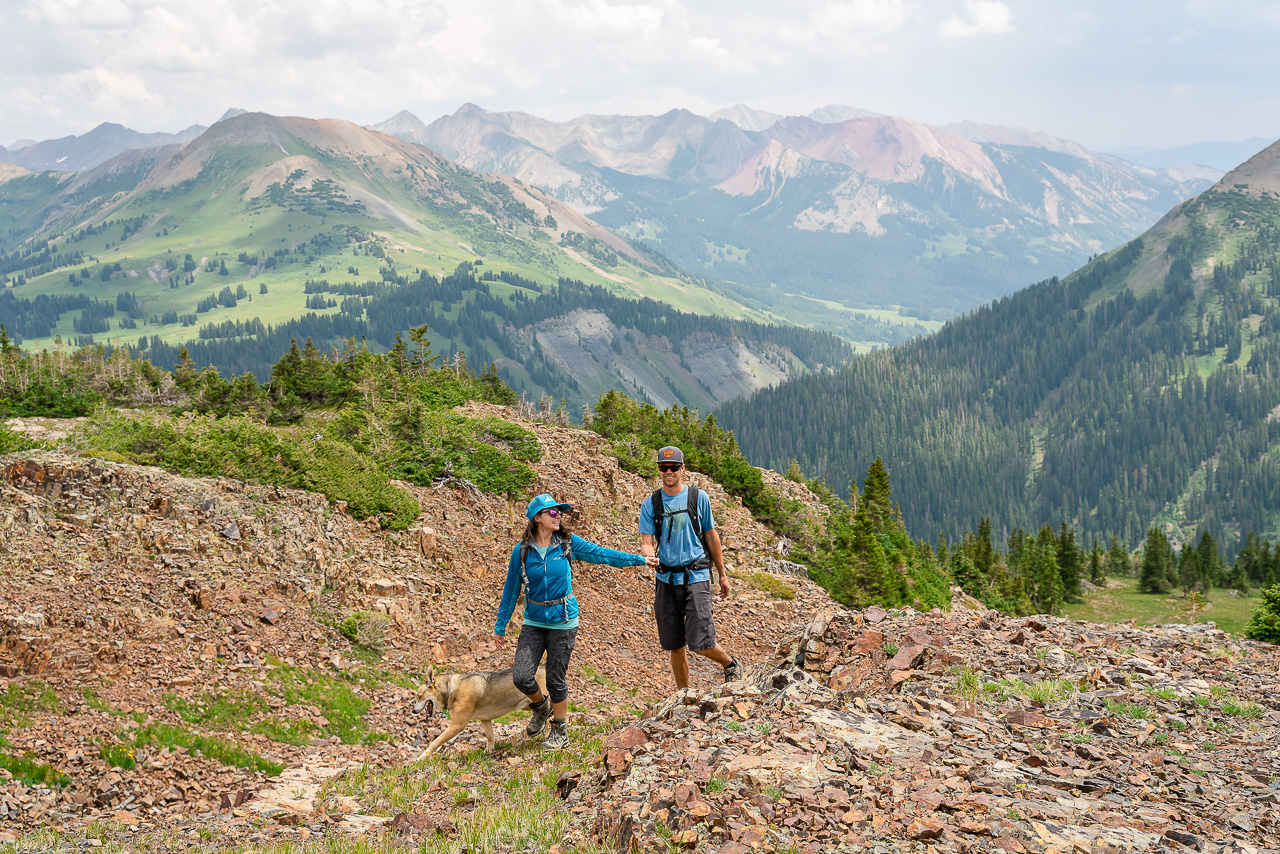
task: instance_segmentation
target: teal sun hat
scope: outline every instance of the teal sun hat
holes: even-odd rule
[[[533,498],[528,505],[526,513],[526,517],[531,520],[539,513],[549,508],[557,508],[559,511],[567,513],[572,509],[572,505],[565,503],[558,503],[548,494],[543,493]]]

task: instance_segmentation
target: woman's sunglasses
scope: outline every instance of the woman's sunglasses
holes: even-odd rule
[[[662,472],[672,472],[677,471],[682,468],[682,464],[659,464],[658,469]]]
[[[551,508],[544,511],[549,517],[554,518],[560,515],[561,511],[555,508]]]

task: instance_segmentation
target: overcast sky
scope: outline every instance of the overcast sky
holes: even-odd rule
[[[83,133],[107,120],[141,131],[170,131],[214,121],[229,107],[374,124],[405,108],[428,122],[468,101],[492,110],[520,110],[558,120],[586,113],[652,114],[680,107],[702,114],[741,102],[776,113],[803,114],[826,104],[843,104],[939,124],[962,119],[1031,128],[1105,150],[1130,145],[1165,147],[1194,142],[1280,136],[1280,3],[1270,0],[851,0],[844,2],[753,0],[153,0],[0,0],[0,144]]]

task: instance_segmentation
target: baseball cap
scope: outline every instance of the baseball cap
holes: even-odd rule
[[[569,512],[573,507],[567,503],[558,503],[548,494],[543,493],[533,498],[530,502],[527,508],[526,515],[527,519],[533,519],[536,515],[544,510],[555,507],[561,512]]]
[[[684,464],[684,456],[682,452],[678,447],[672,446],[667,446],[660,449],[657,453],[657,462],[662,463],[666,462]]]

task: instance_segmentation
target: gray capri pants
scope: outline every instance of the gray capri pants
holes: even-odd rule
[[[537,694],[540,690],[535,678],[537,669],[545,651],[546,657],[546,677],[547,691],[553,703],[560,703],[568,699],[568,688],[566,680],[567,669],[576,641],[577,628],[565,629],[550,629],[526,624],[522,626],[514,656],[513,681],[518,690],[527,695]]]

